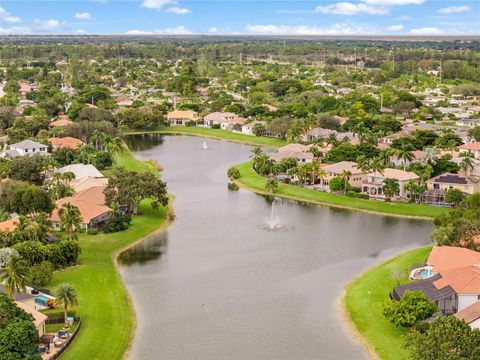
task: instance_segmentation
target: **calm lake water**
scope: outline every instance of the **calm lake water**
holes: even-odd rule
[[[155,235],[121,257],[121,273],[132,296],[138,319],[138,327],[130,359],[172,359],[193,360],[240,359],[245,360],[368,359],[364,349],[353,337],[348,326],[343,319],[339,304],[343,290],[343,285],[374,264],[404,250],[428,243],[433,226],[430,222],[400,219],[289,201],[276,200],[276,209],[282,224],[287,225],[288,231],[268,232],[262,228],[270,214],[271,200],[244,190],[233,192],[227,190],[226,170],[232,165],[246,160],[250,154],[251,146],[207,139],[210,150],[199,150],[204,139],[182,136],[140,135],[128,138],[128,143],[139,159],[156,159],[165,171],[161,175],[176,198],[174,205],[176,220],[164,233]]]

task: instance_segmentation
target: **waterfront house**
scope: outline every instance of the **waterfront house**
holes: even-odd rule
[[[104,191],[105,187],[101,186],[93,187],[80,191],[72,196],[63,198],[56,201],[56,206],[49,218],[52,222],[54,229],[58,231],[60,230],[60,216],[59,211],[63,206],[65,204],[69,203],[79,209],[82,220],[82,228],[86,230],[89,228],[99,229],[103,226],[109,215],[113,211],[109,207],[105,205],[105,196]]]
[[[385,179],[389,178],[397,180],[399,184],[399,197],[403,198],[407,197],[407,192],[405,186],[411,180],[415,181],[419,181],[419,176],[412,172],[405,171],[397,169],[385,168],[382,173],[378,172],[372,172],[367,175],[367,180],[362,183],[361,187],[363,193],[368,194],[372,198],[384,199],[383,186]]]
[[[48,317],[44,314],[29,306],[22,302],[16,301],[15,300],[16,305],[24,311],[29,314],[33,316],[33,322],[37,330],[40,337],[45,334],[45,327],[46,321]]]
[[[284,146],[278,149],[278,151],[270,156],[271,159],[277,162],[281,162],[283,160],[287,158],[296,158],[299,163],[309,163],[313,161],[313,155],[309,151],[309,146],[301,144],[292,143]]]
[[[9,149],[0,154],[0,158],[6,158],[10,157],[11,158],[19,156],[29,156],[37,154],[44,155],[48,155],[48,146],[31,140],[24,140],[20,142],[10,145]]]
[[[266,122],[264,121],[260,121],[256,120],[252,122],[247,124],[242,125],[241,132],[244,134],[251,135],[255,135],[253,132],[253,130],[254,126],[258,124],[262,125],[266,127]]]
[[[204,124],[208,126],[211,126],[215,124],[219,124],[233,120],[238,117],[235,113],[227,112],[214,112],[204,116]]]
[[[362,183],[367,180],[367,174],[363,171],[357,167],[357,163],[350,161],[342,161],[337,163],[328,165],[322,168],[327,172],[326,176],[322,181],[322,187],[328,190],[329,188],[329,183],[331,179],[341,176],[343,172],[348,172],[352,175],[348,175],[347,179],[350,185],[355,188],[361,188]]]
[[[170,125],[179,126],[185,126],[187,122],[195,122],[201,120],[197,112],[190,110],[174,110],[176,111],[169,112],[167,115],[167,120]]]
[[[451,173],[444,173],[428,180],[426,184],[427,184],[427,190],[434,190],[441,191],[445,193],[451,189],[456,189],[466,194],[472,194],[476,193],[480,191],[480,178],[469,176]]]

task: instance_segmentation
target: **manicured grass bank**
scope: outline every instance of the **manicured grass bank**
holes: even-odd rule
[[[79,303],[76,314],[82,318],[82,327],[77,337],[62,356],[64,360],[92,359],[103,360],[121,359],[128,347],[132,336],[135,323],[134,311],[127,292],[117,271],[114,260],[117,254],[123,249],[166,225],[167,209],[163,208],[153,210],[147,200],[141,204],[141,215],[134,217],[128,230],[111,234],[99,234],[94,236],[82,234],[79,238],[82,251],[78,266],[54,274],[53,282],[50,287],[55,289],[61,281],[73,284],[77,291]],[[126,151],[120,157],[120,163],[130,170],[143,171],[153,170],[150,165],[137,161],[130,152]]]
[[[347,314],[360,334],[365,340],[370,351],[377,355],[381,360],[403,360],[408,358],[408,351],[404,346],[404,337],[408,333],[407,329],[395,326],[386,320],[383,315],[383,304],[389,297],[389,293],[397,284],[392,275],[392,269],[403,269],[405,274],[403,281],[407,281],[409,267],[414,264],[422,262],[428,257],[431,247],[426,247],[407,252],[388,261],[368,271],[347,285],[344,301]]]
[[[163,127],[155,130],[147,131],[125,131],[124,135],[147,133],[155,133],[185,135],[206,137],[218,139],[224,139],[230,141],[243,143],[256,146],[263,146],[275,148],[278,148],[287,144],[286,140],[276,138],[252,136],[243,134],[233,133],[233,132],[221,129],[216,129],[197,127],[170,126],[172,127]]]
[[[432,218],[447,211],[445,208],[426,206],[428,205],[406,204],[392,203],[376,201],[347,197],[342,195],[316,191],[309,189],[302,188],[298,186],[283,184],[280,183],[275,192],[275,196],[283,197],[303,201],[358,210],[390,215],[409,217]],[[253,170],[251,161],[235,166],[240,170],[241,176],[236,182],[258,193],[265,193],[265,185],[267,180],[263,177],[259,175]]]

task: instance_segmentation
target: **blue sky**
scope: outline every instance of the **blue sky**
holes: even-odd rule
[[[305,1],[297,0],[243,1],[213,0],[209,1],[197,0],[192,1],[176,0],[60,0],[54,1],[0,0],[0,34],[176,34],[248,34],[271,35],[313,35],[398,34],[431,35],[454,34],[480,34],[480,0],[375,0]]]

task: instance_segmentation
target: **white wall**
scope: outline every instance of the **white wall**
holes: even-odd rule
[[[458,295],[458,310],[456,311],[460,311],[469,306],[477,302],[478,300],[478,294],[474,294],[472,295]]]
[[[478,319],[469,324],[472,329],[476,329],[474,328],[480,329],[480,319]]]

